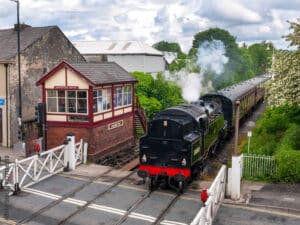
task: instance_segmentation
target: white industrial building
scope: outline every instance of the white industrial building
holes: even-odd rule
[[[73,43],[73,44],[85,58],[89,62],[97,62],[114,61],[122,67],[129,72],[139,71],[154,74],[165,71],[166,67],[166,62],[163,53],[157,50],[152,47],[141,41],[77,41]]]

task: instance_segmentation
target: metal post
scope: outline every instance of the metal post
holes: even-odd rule
[[[235,120],[236,118],[235,123],[235,139],[234,152],[234,156],[237,156],[238,154],[238,143],[239,127],[239,120],[240,104],[240,100],[237,100],[236,103],[236,109]]]
[[[6,146],[9,147],[8,138],[8,131],[9,133],[8,128],[9,119],[8,116],[8,64],[4,64],[6,73]]]
[[[252,135],[252,132],[250,131],[249,130],[247,134],[248,138],[248,153],[249,155],[250,143],[250,139]]]

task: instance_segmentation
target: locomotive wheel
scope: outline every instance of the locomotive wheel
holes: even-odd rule
[[[186,185],[185,186],[185,181],[179,181],[178,186],[178,191],[179,193],[183,193]]]
[[[149,188],[150,190],[154,190],[155,186],[155,181],[153,177],[149,178]]]

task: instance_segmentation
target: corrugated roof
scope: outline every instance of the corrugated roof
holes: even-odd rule
[[[163,54],[159,51],[141,41],[76,41],[72,44],[78,49],[81,54],[102,54],[106,55],[113,54],[141,54],[158,55],[162,56]]]
[[[131,82],[137,82],[137,80],[125,70],[117,64],[113,62],[105,62],[101,63],[82,63],[70,64],[71,66],[85,76],[95,84],[106,84],[110,83]]]
[[[9,60],[13,58],[17,53],[17,31],[13,29],[3,29],[5,30],[0,30],[0,60]],[[20,47],[21,51],[25,49],[30,45],[46,34],[47,32],[57,26],[49,26],[47,27],[27,27],[23,30],[20,33]]]

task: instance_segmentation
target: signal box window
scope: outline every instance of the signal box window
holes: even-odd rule
[[[66,113],[66,112],[70,114],[87,114],[88,110],[87,109],[87,91],[80,91],[76,90],[72,91],[60,90],[48,90],[47,93],[47,110],[48,112],[59,113]]]
[[[106,111],[111,109],[111,88],[103,88],[105,89],[101,89],[93,91],[93,111],[94,113],[99,112]]]
[[[117,108],[117,107],[131,105],[132,103],[132,90],[131,86],[126,86],[122,87],[116,87],[114,90],[114,107]]]
[[[123,97],[122,92],[122,87],[116,87],[114,90],[114,106],[115,108],[118,107],[122,106],[122,95]]]

